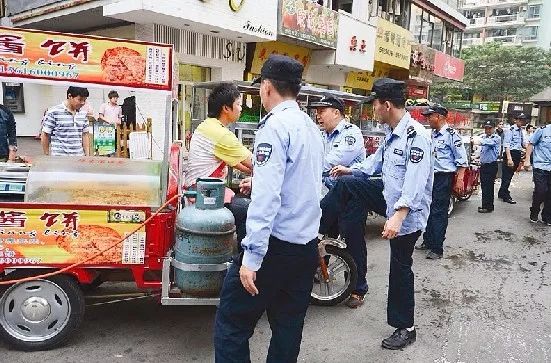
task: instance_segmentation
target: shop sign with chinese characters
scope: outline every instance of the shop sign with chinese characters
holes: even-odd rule
[[[375,61],[381,62],[401,68],[409,69],[410,64],[411,46],[411,33],[407,30],[386,20],[378,17],[376,21],[377,27],[375,57]]]
[[[1,209],[0,214],[0,265],[28,265],[51,264],[67,264],[82,261],[115,244],[127,236],[124,242],[96,257],[86,264],[139,264],[144,262],[146,233],[143,227],[137,233],[130,234],[141,223],[146,219],[146,212],[139,210],[89,210],[47,209]]]
[[[339,19],[338,13],[326,7],[320,5],[310,0],[282,0],[279,33],[297,39],[331,48],[336,48],[337,44],[337,34]]]
[[[308,67],[311,61],[311,50],[309,49],[290,44],[274,41],[276,42],[264,42],[256,44],[250,72],[254,74],[260,74],[261,67],[271,54],[275,54],[288,56],[297,60],[303,65],[305,69]]]
[[[339,34],[335,58],[335,65],[344,66],[356,69],[362,71],[372,71],[374,64],[375,40],[375,28],[368,24],[362,22],[344,14],[339,14],[338,34]]]
[[[462,81],[464,76],[464,70],[465,64],[463,60],[456,58],[442,52],[437,51],[435,55],[434,66],[434,74],[443,78],[450,79],[458,81]]]
[[[172,46],[168,45],[71,34],[0,27],[0,76],[24,80],[29,79],[39,81],[54,81],[74,84],[78,83],[82,84],[103,85],[107,87],[124,87],[168,91],[172,91]]]
[[[347,87],[367,90],[371,90],[373,86],[373,83],[376,79],[390,76],[389,75],[390,69],[385,67],[378,63],[376,63],[373,72],[348,72],[347,75],[345,85]]]

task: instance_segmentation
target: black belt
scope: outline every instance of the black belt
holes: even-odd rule
[[[434,175],[441,175],[443,176],[448,175],[452,175],[456,173],[454,172],[435,172]]]

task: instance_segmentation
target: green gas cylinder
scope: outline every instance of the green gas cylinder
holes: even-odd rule
[[[195,197],[195,204],[183,203],[183,207],[177,216],[176,223],[175,261],[183,263],[175,266],[175,282],[184,294],[194,297],[215,297],[219,295],[226,272],[224,264],[229,261],[235,242],[234,238],[235,224],[233,215],[224,205],[224,193],[225,187],[222,180],[210,178],[197,179],[196,193],[187,193],[187,197]],[[184,266],[185,270],[178,268]]]

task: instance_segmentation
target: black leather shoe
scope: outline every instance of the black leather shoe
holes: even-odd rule
[[[426,243],[424,241],[421,245],[415,246],[415,249],[418,250],[428,250],[428,247]]]
[[[478,209],[479,214],[480,213],[489,213],[493,212],[493,209],[486,208],[480,207]]]
[[[439,254],[432,251],[429,251],[426,256],[426,259],[431,259],[433,260],[440,259],[444,256],[441,254]]]
[[[503,199],[503,202],[511,204],[516,204],[517,202],[511,198],[505,198],[507,199]]]
[[[415,342],[416,340],[416,330],[410,331],[406,329],[396,329],[392,335],[382,341],[382,347],[386,349],[397,350],[401,349]]]

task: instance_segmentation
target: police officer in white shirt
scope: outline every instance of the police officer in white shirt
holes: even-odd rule
[[[318,101],[309,104],[309,108],[316,108],[316,118],[320,126],[323,130],[322,134],[324,142],[324,149],[325,153],[323,172],[323,183],[330,190],[335,184],[335,178],[329,176],[329,172],[333,167],[338,165],[349,166],[355,163],[362,162],[366,156],[366,152],[363,140],[363,136],[359,127],[346,121],[344,117],[344,104],[342,100],[331,95],[327,95]]]
[[[241,244],[244,250],[240,259],[232,264],[226,276],[220,297],[220,305],[216,315],[214,339],[216,362],[250,362],[249,341],[258,320],[266,311],[272,332],[267,362],[296,362],[299,353],[305,315],[309,304],[315,271],[318,265],[317,237],[321,212],[319,205],[323,162],[323,142],[318,128],[308,115],[300,110],[296,98],[300,90],[303,67],[300,63],[286,56],[272,55],[261,68],[260,93],[262,103],[268,114],[261,120],[255,142],[253,157],[254,161],[252,183],[249,179],[242,183],[242,193],[252,185],[251,203],[247,215],[247,234]]]

